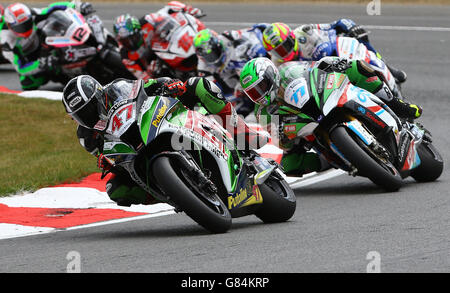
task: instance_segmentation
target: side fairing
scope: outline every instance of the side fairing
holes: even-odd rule
[[[160,134],[168,133],[172,134],[171,143],[171,148],[176,151],[179,150],[190,150],[194,144],[195,151],[204,149],[210,153],[214,158],[217,164],[228,192],[232,192],[235,179],[234,168],[234,162],[228,146],[233,144],[227,131],[220,126],[215,120],[195,111],[191,111],[184,108],[177,100],[164,97],[149,97],[141,107],[138,120],[138,124],[143,141],[147,145]],[[238,161],[236,164],[241,165]]]

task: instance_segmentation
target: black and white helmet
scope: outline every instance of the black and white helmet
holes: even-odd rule
[[[82,126],[91,129],[103,130],[101,125],[106,119],[107,114],[106,101],[106,97],[104,93],[102,85],[95,79],[88,75],[81,75],[72,79],[68,82],[63,91],[63,98],[62,100],[67,113]]]

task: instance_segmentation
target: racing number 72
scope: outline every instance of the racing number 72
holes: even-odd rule
[[[81,42],[81,41],[86,34],[87,32],[88,31],[83,28],[84,27],[81,27],[77,28],[73,35],[73,39],[75,39],[77,41]]]

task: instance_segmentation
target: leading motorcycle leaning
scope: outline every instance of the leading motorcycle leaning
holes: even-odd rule
[[[296,208],[296,197],[284,178],[276,162],[263,158],[253,150],[240,150],[229,132],[202,108],[195,111],[189,110],[178,100],[165,95],[164,90],[152,96],[146,94],[142,80],[130,80],[120,79],[108,86],[107,109],[102,110],[103,119],[90,126],[105,134],[102,154],[114,168],[125,170],[136,184],[159,201],[173,205],[178,213],[182,211],[207,230],[213,233],[223,233],[230,229],[233,218],[254,214],[264,222],[268,223],[288,221],[293,215]],[[67,108],[74,109],[81,100],[80,95],[72,94],[63,100]]]

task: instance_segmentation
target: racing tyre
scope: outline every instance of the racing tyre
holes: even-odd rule
[[[294,215],[296,208],[296,198],[294,193],[285,180],[281,180],[271,175],[264,183],[259,186],[263,200],[262,204],[255,214],[259,218],[266,223],[284,222],[290,219]]]
[[[183,171],[182,167],[176,165],[176,161],[171,162],[171,159],[167,157],[158,157],[152,165],[152,170],[156,181],[159,187],[169,196],[171,201],[175,203],[180,208],[190,217],[200,225],[212,233],[223,233],[229,230],[232,223],[232,219],[229,211],[217,194],[202,194],[201,190],[197,188],[187,173]]]
[[[380,160],[376,160],[363,149],[349,134],[344,126],[338,126],[330,134],[331,139],[344,157],[357,168],[359,174],[368,178],[373,182],[387,191],[398,191],[402,184],[402,179],[399,173],[392,165],[386,164]],[[365,144],[362,141],[361,144]]]
[[[421,162],[419,166],[412,171],[411,176],[418,182],[430,182],[434,181],[439,178],[443,171],[443,160],[441,156],[434,146],[430,143],[422,143],[418,148],[418,152]]]

